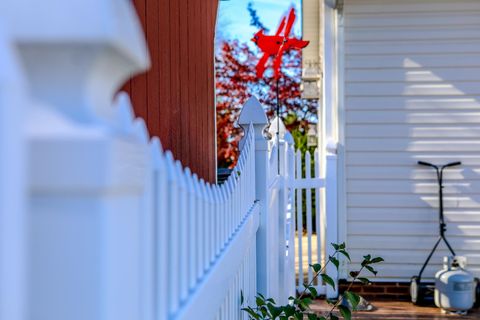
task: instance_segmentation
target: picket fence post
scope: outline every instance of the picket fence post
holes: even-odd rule
[[[286,250],[285,283],[285,295],[288,297],[295,296],[296,290],[295,259],[295,229],[294,193],[294,189],[289,185],[295,178],[295,168],[294,145],[294,139],[290,132],[286,132],[284,140],[286,144],[285,153],[285,174],[284,193],[285,201],[284,205],[286,226],[285,225],[286,240],[288,243]]]
[[[272,234],[272,230],[271,225],[276,222],[271,220],[268,204],[268,142],[264,135],[264,129],[268,124],[268,120],[264,111],[260,103],[257,98],[251,97],[243,106],[238,122],[244,129],[246,133],[249,125],[253,124],[255,137],[255,191],[256,199],[260,207],[260,223],[257,235],[257,243],[256,247],[257,253],[257,291],[266,296],[276,298],[277,292],[275,292],[274,286],[279,284],[275,283],[278,278],[278,270],[274,270],[272,266],[274,263],[271,258],[272,254],[272,246],[277,240],[276,236]]]
[[[289,189],[286,178],[288,174],[287,157],[288,143],[286,142],[287,134],[289,135],[283,122],[280,117],[275,117],[272,121],[269,130],[273,140],[278,138],[278,159],[273,159],[277,162],[279,179],[283,182],[279,185],[278,196],[278,209],[277,222],[278,226],[277,237],[278,263],[278,271],[279,275],[278,282],[278,302],[281,304],[287,304],[289,295],[288,292],[288,285],[289,271],[288,266],[286,220],[287,216],[288,194]]]
[[[112,102],[115,94],[127,78],[148,68],[149,62],[145,41],[131,1],[97,0],[45,1],[5,0],[0,2],[0,17],[11,37],[23,67],[31,104],[24,116],[28,124],[27,140],[29,153],[27,165],[28,197],[25,202],[27,210],[28,236],[26,243],[28,254],[27,286],[28,298],[25,308],[30,316],[39,319],[101,320],[152,319],[151,292],[151,278],[151,260],[143,249],[154,249],[145,245],[152,235],[140,231],[151,217],[147,181],[151,170],[148,137],[141,121],[133,123],[130,101]]]
[[[25,175],[26,169],[25,112],[28,107],[26,97],[24,78],[17,59],[17,53],[14,49],[6,30],[0,27],[0,319],[19,320],[26,319],[25,305],[27,293],[25,289],[26,261],[25,238],[27,234],[27,227],[25,217],[25,206],[26,190]]]
[[[327,257],[333,255],[334,250],[330,243],[338,243],[338,216],[337,171],[337,150],[336,145],[329,144],[327,145],[326,166],[326,186],[325,190],[326,196],[326,224],[325,228],[326,232],[326,249]],[[338,271],[333,264],[329,263],[325,272],[334,280],[335,285],[335,289],[334,289],[327,285],[327,298],[336,298],[338,295]]]

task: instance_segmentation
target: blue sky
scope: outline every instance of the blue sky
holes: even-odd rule
[[[249,41],[254,33],[258,31],[256,27],[250,26],[250,17],[247,8],[248,0],[230,0],[228,1],[220,1],[217,25],[217,38],[224,39],[238,39],[242,41]],[[297,19],[295,23],[294,30],[296,35],[301,35],[301,22],[299,9],[301,0],[253,0],[253,7],[257,10],[257,14],[264,25],[270,29],[270,34],[275,32],[281,18],[289,9],[293,5],[297,10]]]

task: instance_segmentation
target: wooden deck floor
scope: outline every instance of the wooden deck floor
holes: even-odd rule
[[[458,319],[467,320],[480,319],[480,309],[475,309],[466,316],[452,315],[443,315],[440,309],[433,307],[417,307],[408,302],[372,302],[377,309],[377,310],[370,312],[355,312],[352,318],[358,320],[366,320],[375,319],[392,320],[415,319],[443,320],[444,319]],[[329,306],[323,300],[317,300],[312,306],[312,310],[319,312],[330,310]]]

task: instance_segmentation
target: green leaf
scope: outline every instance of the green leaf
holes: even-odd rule
[[[250,307],[246,308],[242,308],[242,310],[247,312],[250,316],[251,318],[256,319],[260,319],[260,315],[259,315]]]
[[[270,313],[272,317],[272,319],[276,319],[282,312],[283,311],[281,307],[277,307],[272,304],[268,304],[267,306]]]
[[[257,306],[261,306],[265,305],[265,302],[263,297],[259,296],[256,297],[256,302]]]
[[[302,310],[307,310],[312,302],[312,299],[308,297],[304,297],[306,298],[302,298],[299,302],[299,305]]]
[[[296,312],[294,316],[295,320],[303,320],[303,312],[299,311],[297,312]]]
[[[334,289],[335,289],[335,283],[331,277],[325,274],[322,274],[320,275],[322,279],[325,283],[329,285]]]
[[[339,265],[339,260],[336,258],[332,256],[329,256],[329,261],[331,261],[335,266],[338,271]]]
[[[269,312],[266,306],[265,305],[260,307],[260,311],[263,317],[267,317],[269,313]]]
[[[310,264],[310,268],[311,266],[315,272],[316,273],[317,273],[322,269],[320,264],[316,263],[318,264]]]
[[[364,267],[372,273],[372,274],[377,275],[377,271],[372,267],[368,265],[367,265]]]
[[[339,320],[339,319],[336,315],[332,314],[330,314],[330,320]]]
[[[344,250],[340,250],[339,253],[343,255],[350,261],[351,261],[350,255]]]
[[[317,320],[317,316],[314,314],[308,314],[308,319],[311,320]]]
[[[287,305],[283,307],[283,310],[285,314],[285,316],[290,317],[294,315],[295,313],[295,307],[291,305]]]
[[[270,315],[272,315],[272,311],[274,311],[275,306],[273,304],[269,303],[267,304],[266,305],[266,306]]]
[[[359,277],[356,279],[362,282],[362,284],[366,285],[370,283],[370,280],[367,278],[363,277]]]
[[[371,262],[370,263],[371,257],[371,255],[370,255],[363,256],[364,259],[361,264],[363,266],[369,265]]]
[[[320,316],[316,319],[319,320],[327,320],[327,318],[323,316]]]
[[[377,258],[373,258],[370,262],[371,264],[383,262],[384,260],[384,259],[380,257],[375,257]]]
[[[345,320],[351,320],[351,313],[350,309],[342,305],[339,305],[338,308],[341,314]]]
[[[340,245],[339,244],[331,243],[332,247],[336,250],[334,251],[338,251],[340,249]]]
[[[242,306],[244,303],[244,299],[243,290],[241,290],[240,303]]]
[[[355,293],[349,291],[345,291],[344,294],[344,295],[349,302],[353,309],[356,309],[360,301],[360,296]]]
[[[352,271],[348,274],[353,278],[355,278],[359,275],[359,271]]]
[[[312,295],[312,297],[316,298],[318,295],[318,293],[315,287],[311,286],[307,289],[309,290],[311,295]]]

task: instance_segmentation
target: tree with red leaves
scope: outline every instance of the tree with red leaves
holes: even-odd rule
[[[263,79],[257,79],[255,68],[258,59],[257,55],[247,44],[236,41],[224,41],[217,52],[216,57],[216,83],[217,105],[217,151],[219,168],[232,168],[235,164],[239,153],[238,144],[243,130],[235,124],[242,106],[250,96],[255,95],[266,109],[266,113],[270,120],[275,116],[276,102],[276,81],[273,77],[273,70],[267,70]],[[293,50],[286,53],[283,58],[279,90],[280,110],[280,116],[290,132],[305,133],[309,123],[316,123],[316,105],[314,101],[302,99],[300,90],[301,76],[301,52]]]

